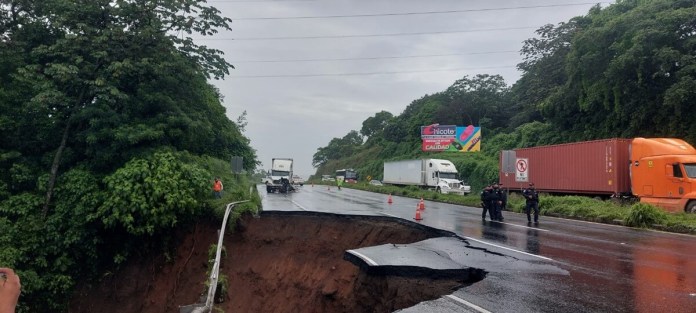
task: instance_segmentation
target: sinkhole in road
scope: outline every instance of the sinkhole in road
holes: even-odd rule
[[[295,213],[267,212],[260,219],[246,218],[242,220],[243,230],[234,233],[228,247],[228,265],[224,272],[231,278],[230,285],[241,285],[240,292],[233,291],[228,302],[219,305],[228,312],[391,312],[446,295],[467,284],[480,280],[481,276],[462,278],[443,278],[396,276],[369,276],[357,266],[345,260],[344,255],[346,250],[385,244],[405,244],[442,236],[442,232],[413,223],[389,217],[357,216],[299,212]]]
[[[451,234],[408,221],[387,217],[340,215],[309,212],[263,212],[260,217],[242,216],[234,230],[225,237],[225,254],[221,268],[221,275],[227,286],[227,292],[214,307],[225,312],[392,312],[451,294],[458,289],[483,279],[485,272],[478,270],[470,271],[465,275],[424,275],[416,272],[410,276],[407,271],[393,271],[388,275],[368,274],[345,257],[345,251],[385,244],[406,244]],[[117,275],[120,279],[105,278],[98,287],[81,287],[71,303],[71,312],[175,312],[178,306],[196,303],[205,290],[204,282],[206,274],[209,243],[216,242],[217,227],[211,223],[197,226],[195,230],[184,236],[172,261],[156,260],[134,262]],[[150,277],[149,282],[138,282],[135,277]]]

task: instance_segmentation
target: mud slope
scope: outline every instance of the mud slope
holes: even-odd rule
[[[448,294],[467,283],[453,279],[412,278],[385,276],[367,276],[358,267],[343,259],[345,250],[390,243],[403,244],[445,235],[441,232],[412,223],[384,217],[349,216],[301,212],[264,212],[261,218],[244,217],[236,231],[225,238],[226,256],[222,262],[221,273],[227,279],[228,291],[223,301],[215,306],[228,312],[390,312]],[[119,273],[105,277],[97,286],[84,285],[72,300],[70,312],[134,312],[153,313],[176,312],[179,305],[195,304],[203,292],[207,266],[207,250],[214,241],[219,225],[199,224],[197,228],[184,235],[173,262],[166,263],[161,257],[148,257],[132,263]]]

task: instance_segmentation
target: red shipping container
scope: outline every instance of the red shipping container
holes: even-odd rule
[[[633,139],[623,139],[616,138],[609,139],[554,145],[516,149],[516,159],[527,159],[527,174],[528,182],[517,181],[515,173],[506,174],[502,172],[502,157],[500,161],[500,171],[499,176],[504,188],[515,190],[527,188],[528,184],[533,182],[537,190],[544,192],[576,194],[617,195],[631,193],[630,170],[630,145]]]

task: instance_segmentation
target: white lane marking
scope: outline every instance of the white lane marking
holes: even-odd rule
[[[493,221],[491,222],[496,222],[502,224],[518,227],[524,228],[537,230],[542,231],[549,232],[549,230],[539,228],[535,227],[531,227],[522,225],[507,223],[505,222]]]
[[[491,313],[491,312],[472,303],[462,299],[453,295],[449,295],[445,296],[447,297],[454,300],[455,301],[465,305],[470,308],[482,313]]]
[[[301,209],[305,211],[309,211],[309,210],[301,205],[295,201],[293,200],[291,200],[291,202]]]
[[[498,245],[466,236],[463,237],[467,239],[468,239],[482,243],[499,248],[516,252],[526,255],[550,261],[554,261],[553,259],[533,254],[518,250]]]
[[[372,266],[374,266],[378,265],[377,262],[374,261],[368,257],[354,250],[348,250],[346,251],[350,253],[356,255],[365,261]]]

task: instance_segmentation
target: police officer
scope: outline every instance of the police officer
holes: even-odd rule
[[[502,193],[500,194],[502,195],[501,202],[501,212],[507,209],[507,201],[508,193],[507,189],[503,188],[503,184],[499,182],[499,186]]]
[[[492,195],[493,193],[493,201],[492,202],[494,210],[495,215],[494,213],[495,220],[499,221],[503,221],[502,210],[502,206],[503,200],[505,197],[504,192],[500,188],[498,183],[497,182],[493,184]]]
[[[538,193],[535,189],[534,183],[529,183],[529,187],[523,191],[523,196],[525,197],[526,201],[525,211],[527,215],[528,222],[531,222],[531,209],[535,210],[534,211],[534,223],[538,223],[539,207],[539,197]]]
[[[494,214],[493,210],[491,206],[491,195],[492,197],[491,190],[492,190],[491,185],[487,185],[482,191],[480,196],[482,208],[483,210],[482,215],[482,219],[485,220],[486,216],[487,211],[492,221],[494,218]]]

